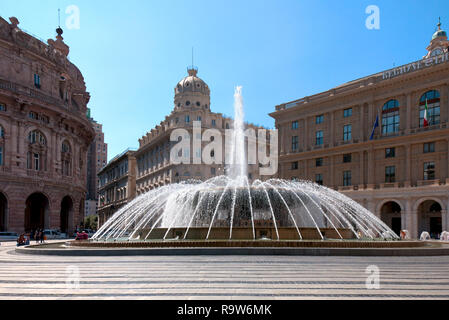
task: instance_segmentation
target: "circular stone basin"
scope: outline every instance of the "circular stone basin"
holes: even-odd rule
[[[275,255],[290,256],[445,256],[449,255],[449,243],[433,241],[395,241],[349,240],[301,241],[278,241],[266,240],[244,241],[221,241],[217,240],[211,241],[171,240],[173,241],[142,241],[138,242],[128,241],[105,242],[95,241],[72,241],[15,248],[15,251],[20,254],[62,256],[195,256],[199,255],[220,256],[236,255],[255,256]]]
[[[338,240],[312,241],[279,241],[266,239],[268,240],[252,240],[230,241],[210,240],[206,241],[202,240],[194,241],[189,240],[167,241],[118,241],[112,242],[90,241],[70,241],[65,243],[66,247],[87,248],[271,248],[275,247],[278,248],[421,248],[440,245],[440,243],[432,242],[434,243],[413,241],[397,241],[393,242],[389,241],[365,241],[361,240],[355,241]]]

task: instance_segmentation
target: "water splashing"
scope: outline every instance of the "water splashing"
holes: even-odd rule
[[[140,196],[113,215],[98,231],[93,237],[94,240],[105,241],[129,240],[130,241],[191,239],[200,240],[220,239],[225,240],[245,239],[252,240],[260,239],[267,240],[344,239],[399,239],[397,235],[376,216],[351,199],[331,189],[306,181],[290,181],[275,179],[265,181],[257,180],[252,183],[248,181],[245,146],[245,135],[242,87],[236,87],[234,98],[235,115],[231,149],[231,161],[227,176],[219,176],[204,182],[193,180],[161,187]]]

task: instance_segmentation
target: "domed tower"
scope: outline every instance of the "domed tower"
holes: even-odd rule
[[[191,110],[210,110],[210,91],[208,85],[201,79],[197,77],[198,69],[195,67],[189,67],[188,70],[188,76],[182,79],[177,85],[175,89],[175,96],[174,100],[175,106],[175,111],[186,110],[186,109]]]
[[[438,30],[433,34],[432,39],[429,46],[427,48],[428,54],[424,58],[428,58],[440,55],[444,53],[448,52],[449,42],[448,40],[446,31],[442,30],[441,27],[441,21],[436,25],[438,26]]]

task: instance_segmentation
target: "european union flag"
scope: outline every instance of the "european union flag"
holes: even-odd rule
[[[375,123],[370,137],[370,140],[373,140],[374,138],[375,131],[378,126],[379,128],[379,115],[377,115]]]

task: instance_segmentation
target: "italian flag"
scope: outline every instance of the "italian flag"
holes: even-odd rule
[[[426,127],[429,125],[428,118],[428,107],[427,98],[426,101],[424,113],[423,126]]]

